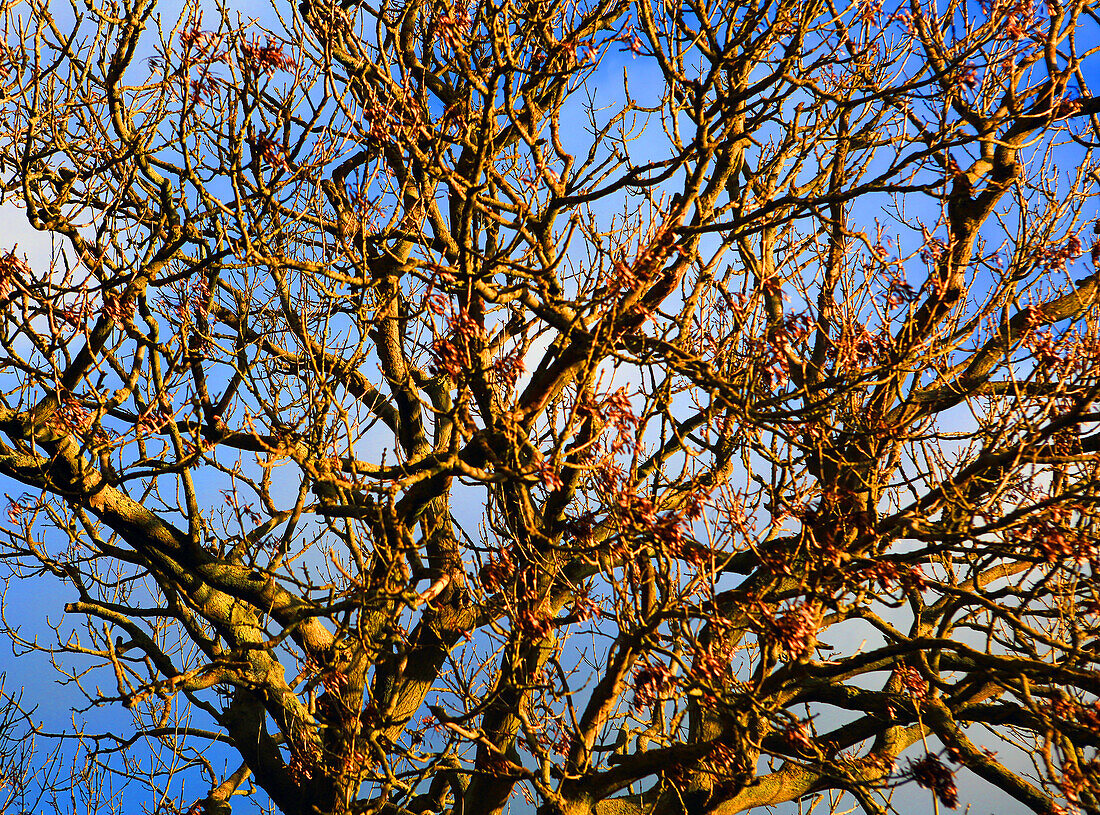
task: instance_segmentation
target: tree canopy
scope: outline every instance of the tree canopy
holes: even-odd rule
[[[264,806],[286,813],[629,815],[724,815],[789,802],[886,814],[904,785],[951,809],[992,785],[1033,813],[1100,812],[1100,591],[1097,586],[1100,339],[1098,113],[1089,85],[1100,25],[1094,0],[957,1],[711,0],[307,0],[266,10],[134,0],[7,1],[1,66],[0,191],[58,245],[52,258],[29,257],[8,242],[0,259],[0,469],[10,496],[0,553],[11,589],[48,578],[68,600],[49,611],[53,641],[29,620],[5,620],[17,653],[47,652],[82,708],[127,709],[106,732],[76,723],[60,746],[79,755],[77,774],[32,777],[27,754],[1,748],[9,807],[72,785],[145,785],[158,813],[218,813]],[[37,723],[13,707],[0,724],[7,738]]]

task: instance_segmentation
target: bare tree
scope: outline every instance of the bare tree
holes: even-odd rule
[[[423,0],[277,5],[259,18],[189,5],[174,25],[147,0],[7,1],[0,169],[3,194],[62,246],[49,265],[7,248],[0,264],[2,375],[0,470],[13,486],[2,545],[9,580],[56,579],[71,597],[53,643],[7,621],[16,646],[47,651],[87,707],[126,707],[134,728],[75,732],[88,767],[153,789],[158,812],[226,813],[235,794],[285,812],[495,815],[511,805],[554,815],[723,815],[812,797],[824,810],[849,794],[867,814],[894,810],[894,789],[911,782],[947,806],[989,783],[1036,813],[1100,812],[1100,594],[1096,585],[1100,370],[1097,115],[1087,60],[1100,28],[1093,0],[836,4],[832,1]],[[227,772],[211,757],[238,754]]]

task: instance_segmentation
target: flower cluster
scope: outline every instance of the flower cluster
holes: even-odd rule
[[[484,328],[463,309],[450,314],[448,322],[449,333],[433,342],[433,360],[430,367],[434,374],[445,374],[456,380],[461,379],[466,371],[470,369],[475,357],[474,346],[482,344],[486,339]]]
[[[563,483],[559,474],[551,461],[543,460],[538,465],[536,469],[536,475],[541,485],[548,491],[558,490],[562,488]]]
[[[923,240],[924,241],[919,253],[922,261],[927,264],[931,265],[937,262],[943,257],[947,250],[948,246],[942,239],[932,236],[928,230],[922,228]],[[957,171],[957,164],[955,168]]]
[[[751,776],[752,772],[752,767],[748,765],[745,751],[736,749],[730,745],[719,742],[713,744],[698,766],[701,771],[717,779],[732,779]]]
[[[25,259],[20,257],[13,250],[0,255],[0,298],[4,297],[11,289],[13,281],[29,279],[33,276],[33,271]]]
[[[91,429],[92,417],[89,411],[76,396],[70,393],[62,393],[59,400],[60,404],[48,421],[49,425],[60,432],[82,434]]]
[[[647,242],[639,248],[637,255],[632,262],[623,253],[612,262],[610,273],[600,275],[596,282],[597,292],[593,295],[594,299],[602,301],[610,300],[614,302],[624,293],[637,292],[657,273],[670,255],[677,248],[677,235],[674,229],[661,225],[653,230]]]
[[[610,469],[598,474],[604,489],[611,494],[608,504],[624,543],[628,540],[640,540],[659,548],[662,552],[697,565],[702,562],[709,550],[698,545],[689,534],[690,523],[701,514],[704,500],[701,496],[693,496],[680,509],[659,512],[651,499],[638,493],[638,484],[619,486],[613,481],[617,473]]]
[[[1055,565],[1065,561],[1084,562],[1094,562],[1098,559],[1097,543],[1082,530],[1074,528],[1070,523],[1070,507],[1055,507],[1040,517],[1031,519],[1026,525],[1015,531],[1013,537],[1016,544],[1026,549],[1030,549],[1041,555],[1044,561],[1050,565]]]
[[[806,311],[786,315],[778,322],[769,328],[763,341],[755,340],[752,355],[759,360],[765,388],[781,388],[790,380],[790,358],[794,353],[795,347],[806,342],[811,332],[811,317]]]
[[[368,120],[368,135],[380,144],[391,144],[413,137],[419,130],[424,121],[424,115],[420,104],[412,90],[403,85],[392,95],[382,95],[371,85],[365,91],[367,97],[364,104],[364,112]]]
[[[197,66],[197,74],[189,80],[185,79],[186,69],[182,69],[173,75],[178,78],[189,88],[192,99],[199,104],[204,104],[214,97],[222,82],[213,72],[213,66],[227,60],[229,50],[221,49],[224,39],[222,35],[203,30],[196,25],[181,32],[178,41],[182,51],[182,57],[185,64]],[[155,58],[152,61],[155,67],[163,65],[168,61],[162,58]]]
[[[992,18],[1003,15],[999,28],[999,38],[1017,42],[1042,36],[1039,30],[1043,20],[1042,14],[1034,0],[982,0],[980,5],[985,13]]]
[[[86,290],[80,293],[75,301],[70,300],[67,305],[59,305],[54,309],[54,313],[68,328],[79,330],[85,327],[96,311],[90,299]]]
[[[775,644],[778,650],[789,658],[796,659],[809,655],[813,650],[817,641],[818,622],[814,613],[807,605],[797,605],[774,617],[767,618],[767,628],[764,636]]]
[[[980,82],[977,66],[972,62],[967,62],[959,71],[957,80],[959,84],[971,90],[977,87]]]
[[[209,287],[207,278],[200,276],[188,282],[184,281],[172,285],[173,295],[165,296],[161,303],[180,324],[202,323],[209,320],[210,316],[209,307]]]
[[[217,65],[233,65],[246,74],[269,76],[277,71],[294,69],[296,61],[284,52],[285,44],[269,34],[264,37],[244,37],[239,33],[227,34],[204,30],[196,23],[180,32],[176,40],[177,56],[161,53],[149,59],[149,63],[154,69],[166,71],[178,61],[181,65],[173,69],[166,77],[168,81],[180,84],[189,94],[192,103],[197,105],[208,104],[217,94],[219,89],[230,85],[228,80],[215,74]]]
[[[926,587],[926,581],[919,567],[905,567],[894,561],[877,561],[855,571],[852,576],[861,581],[874,582],[884,592],[891,592],[896,585],[905,590],[923,591]]]
[[[840,371],[846,371],[852,368],[863,369],[877,364],[888,346],[888,337],[883,334],[874,334],[861,322],[854,320],[846,320],[841,325],[839,336],[832,344],[830,355],[835,361],[835,368]]]
[[[613,455],[618,453],[635,441],[639,421],[634,412],[625,388],[621,387],[605,398],[595,410],[606,424],[617,432],[616,438],[609,447],[609,452]]]
[[[428,35],[429,39],[439,38],[448,50],[454,51],[460,48],[464,39],[468,36],[472,23],[469,6],[460,0],[446,13],[436,13],[429,24]]]
[[[553,630],[553,622],[541,607],[534,608],[529,607],[522,609],[515,615],[514,622],[515,628],[527,639],[533,641],[541,640],[549,636]]]
[[[187,52],[195,52],[196,56],[206,57],[210,61],[216,61],[224,58],[225,54],[216,50],[222,41],[222,37],[214,32],[202,30],[197,24],[180,32],[178,39],[180,46]]]
[[[575,596],[569,612],[569,617],[576,622],[583,622],[595,618],[599,618],[603,616],[602,611],[597,601],[592,598],[589,593],[589,589],[585,589],[583,593],[579,593]]]
[[[1100,701],[1085,705],[1061,699],[1057,699],[1049,703],[1046,707],[1046,711],[1053,719],[1063,721],[1073,721],[1095,733],[1100,734]]]
[[[895,273],[888,280],[883,300],[888,309],[892,310],[899,305],[906,305],[915,301],[918,296],[917,292],[905,279],[900,273]]]
[[[269,35],[261,44],[259,38],[251,38],[241,43],[240,48],[242,63],[256,73],[269,74],[279,70],[289,70],[295,67],[295,61],[284,53],[281,44],[274,38]]]
[[[883,9],[883,5],[882,0],[860,0],[856,17],[860,22],[866,25],[875,25],[879,22]]]
[[[927,681],[916,667],[902,665],[896,669],[896,674],[900,682],[902,690],[914,699],[919,701],[927,698],[929,687]]]
[[[1081,794],[1089,785],[1089,775],[1095,776],[1100,767],[1100,760],[1095,759],[1080,765],[1075,762],[1065,762],[1061,769],[1061,775],[1057,782],[1060,790],[1069,803],[1078,804],[1081,800]]]
[[[249,136],[247,140],[253,156],[260,158],[265,165],[276,167],[287,167],[282,146],[270,135],[265,133],[259,133]]]
[[[159,432],[168,424],[174,420],[175,412],[167,395],[162,393],[156,400],[150,402],[148,406],[139,416],[134,426],[135,431],[142,436]]]
[[[288,774],[292,782],[301,785],[312,778],[315,771],[322,763],[320,751],[311,744],[306,743],[303,739],[299,742],[291,740],[291,757],[287,765]]]
[[[954,773],[942,763],[938,757],[932,753],[928,753],[921,759],[910,764],[910,773],[919,786],[932,790],[943,805],[952,809],[957,808],[959,802],[958,797],[958,791],[954,778]]]
[[[1027,332],[1023,339],[1023,344],[1034,356],[1041,366],[1049,368],[1061,362],[1062,358],[1058,340],[1054,336],[1050,329],[1038,330],[1037,326],[1046,321],[1043,312],[1038,307],[1030,306],[1027,310]]]
[[[778,736],[787,748],[800,755],[811,756],[816,754],[818,750],[812,739],[807,723],[803,721],[795,721],[787,724]]]
[[[124,325],[132,320],[135,312],[135,305],[134,298],[128,293],[119,296],[111,295],[106,297],[104,301],[103,312],[117,325]]]
[[[448,301],[446,295],[436,292],[429,292],[424,299],[424,306],[431,314],[440,315],[444,314],[447,309]]]
[[[511,352],[502,354],[494,360],[492,367],[495,381],[504,389],[505,393],[510,393],[514,389],[519,378],[526,371],[522,348],[518,347]]]
[[[1054,379],[1067,379],[1073,375],[1092,376],[1100,364],[1100,339],[1090,330],[1077,326],[1070,327],[1057,337],[1050,328],[1041,330],[1037,327],[1049,321],[1039,307],[1032,306],[1027,309],[1028,321],[1027,330],[1022,339],[1022,345],[1034,355],[1044,375]]]
[[[16,61],[16,53],[13,48],[5,44],[0,44],[0,80],[7,78],[17,64]]]
[[[693,650],[689,678],[702,685],[704,690],[703,701],[714,702],[714,696],[706,689],[728,686],[733,679],[732,665],[733,647],[726,636],[716,636],[704,647],[696,646]],[[712,616],[711,623],[720,629],[728,625],[730,621]]]
[[[1051,245],[1042,248],[1039,255],[1039,262],[1045,270],[1052,271],[1064,270],[1068,262],[1077,258],[1083,253],[1083,244],[1079,236],[1075,233],[1068,236],[1064,244],[1059,246]]]
[[[479,571],[479,578],[482,585],[486,590],[495,591],[501,587],[514,573],[515,565],[507,551],[501,549],[497,555],[491,556]]]
[[[636,710],[651,708],[674,695],[677,685],[677,680],[668,666],[660,663],[654,666],[645,666],[636,670],[633,677],[634,693],[631,706]]]
[[[32,512],[42,506],[43,501],[41,497],[34,497],[30,493],[26,493],[17,498],[13,498],[9,495],[6,496],[8,500],[7,509],[7,516],[9,521],[13,524],[18,524],[23,520],[23,516],[28,512]]]

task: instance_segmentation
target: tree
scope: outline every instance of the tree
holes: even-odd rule
[[[818,795],[850,794],[867,814],[894,810],[893,789],[910,782],[954,808],[963,778],[995,786],[1035,813],[1100,812],[1100,662],[1097,526],[1100,360],[1096,171],[1100,102],[1090,96],[1088,58],[1100,24],[1091,0],[836,6],[833,1],[504,0],[278,4],[258,20],[189,5],[173,26],[146,0],[57,5],[7,2],[0,162],[4,195],[63,246],[48,265],[6,248],[0,268],[3,364],[0,470],[14,487],[2,546],[10,580],[59,580],[70,597],[55,643],[9,628],[19,648],[46,649],[90,707],[128,708],[134,730],[76,733],[85,765],[163,790],[163,812],[224,813],[235,793],[285,812],[496,815],[509,805],[557,815],[723,815]],[[225,773],[203,752],[213,743],[238,755]],[[174,760],[140,775],[152,743]]]

